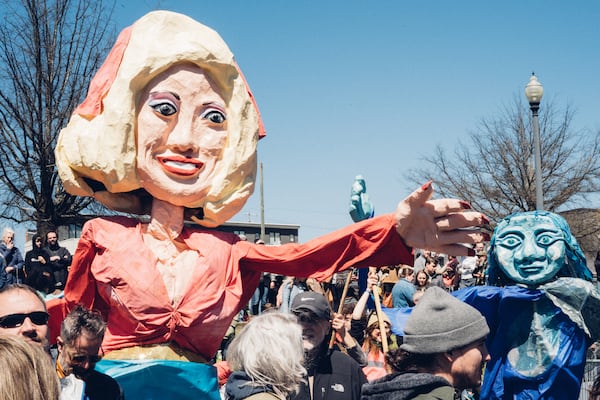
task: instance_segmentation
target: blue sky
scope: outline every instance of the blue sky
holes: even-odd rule
[[[600,93],[595,75],[600,69],[600,2],[524,1],[483,2],[479,1],[222,1],[119,1],[115,6],[115,24],[119,30],[151,10],[166,9],[186,14],[218,31],[233,51],[255,95],[269,135],[259,143],[259,159],[264,169],[265,218],[267,222],[299,224],[301,242],[351,223],[348,213],[349,191],[355,175],[363,174],[377,214],[391,212],[399,201],[414,189],[404,178],[405,170],[419,165],[422,156],[439,144],[452,148],[473,129],[481,118],[497,115],[502,107],[522,95],[531,73],[535,71],[545,90],[543,101],[551,101],[558,106],[570,105],[576,108],[575,127],[582,129],[600,130]],[[232,220],[260,222],[259,193],[257,189],[244,210]]]
[[[121,30],[149,11],[163,9],[184,13],[218,31],[233,51],[256,97],[269,136],[259,143],[259,160],[264,165],[265,222],[300,225],[300,240],[305,241],[351,223],[348,213],[349,191],[355,175],[363,174],[377,214],[392,212],[398,202],[414,189],[404,178],[405,170],[419,165],[421,157],[439,144],[452,148],[476,127],[480,118],[498,115],[502,107],[522,96],[531,72],[535,71],[545,90],[543,102],[551,101],[558,106],[571,105],[576,109],[575,126],[579,129],[600,130],[600,93],[595,75],[600,69],[600,1],[402,1],[398,0],[368,1],[340,0],[324,1],[289,1],[117,0],[114,16],[115,29]],[[260,222],[259,193],[257,189],[244,210],[231,220]]]

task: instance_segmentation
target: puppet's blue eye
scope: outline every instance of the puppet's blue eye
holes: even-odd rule
[[[159,103],[150,103],[149,106],[156,112],[164,116],[169,116],[175,114],[177,111],[177,109],[174,105],[169,102],[161,102]]]
[[[226,121],[226,117],[224,113],[218,110],[212,109],[210,109],[201,115],[201,117],[208,120],[213,123],[217,124],[221,124],[225,122]]]

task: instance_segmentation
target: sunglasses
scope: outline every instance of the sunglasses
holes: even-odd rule
[[[313,324],[319,321],[320,319],[318,316],[312,313],[308,312],[300,312],[296,313],[293,313],[297,318],[300,323]]]
[[[36,311],[26,314],[21,313],[17,314],[12,314],[0,317],[0,327],[5,328],[14,328],[19,327],[23,324],[25,319],[29,318],[33,324],[38,325],[46,325],[49,318],[49,313],[40,311]]]
[[[78,364],[81,364],[88,360],[90,364],[94,364],[99,362],[102,358],[102,356],[98,355],[76,355],[70,357],[72,361]]]

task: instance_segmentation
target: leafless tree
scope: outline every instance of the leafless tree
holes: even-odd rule
[[[466,199],[477,209],[496,220],[514,212],[536,210],[534,162],[534,139],[531,113],[528,106],[515,99],[498,117],[482,119],[476,130],[470,133],[468,143],[459,142],[455,149],[449,151],[438,145],[433,153],[423,157],[424,166],[409,172],[406,178],[417,183],[427,179],[433,179],[439,195]],[[550,211],[574,205],[600,190],[600,133],[576,131],[572,128],[573,112],[570,106],[558,113],[550,102],[542,104],[539,120],[541,143],[541,158],[542,182],[545,208]]]
[[[89,1],[67,0],[0,0],[3,8],[0,29],[0,185],[0,215],[4,218],[18,223],[30,221],[36,223],[37,231],[46,232],[50,227],[82,221],[81,212],[90,206],[90,199],[68,195],[62,187],[55,164],[54,149],[59,131],[65,125],[72,112],[85,95],[91,77],[101,64],[115,35],[110,23],[113,5],[107,6],[100,0]]]

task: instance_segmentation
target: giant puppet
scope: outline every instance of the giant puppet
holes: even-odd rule
[[[478,286],[454,292],[456,296],[478,308],[487,320],[490,330],[487,343],[491,359],[486,368],[480,398],[491,399],[560,399],[569,400],[578,398],[586,360],[586,351],[590,344],[600,336],[600,296],[591,281],[591,274],[586,265],[585,257],[564,219],[558,215],[544,210],[513,214],[499,222],[491,239],[489,254],[489,286]]]
[[[401,202],[395,212],[361,222],[303,244],[276,246],[257,246],[234,235],[211,230],[238,213],[254,189],[257,142],[264,134],[258,108],[229,48],[216,32],[184,15],[159,10],[145,16],[123,31],[90,85],[88,95],[61,132],[56,149],[57,164],[65,189],[74,195],[91,196],[114,210],[148,216],[140,219],[122,216],[93,219],[84,225],[63,297],[49,305],[54,325],[78,302],[100,310],[107,320],[107,330],[102,347],[107,358],[129,362],[134,371],[163,364],[188,372],[212,359],[233,317],[248,301],[257,286],[262,271],[323,279],[344,268],[412,262],[411,246],[466,255],[464,244],[484,240],[478,227],[486,221],[482,214],[469,210],[463,201],[451,199],[431,200],[433,189],[429,182]],[[177,383],[166,378],[163,372],[134,390],[176,390],[185,386],[186,397],[192,396],[197,382]],[[198,380],[199,373],[173,374],[189,381]],[[192,227],[183,223],[191,219],[197,224]]]

